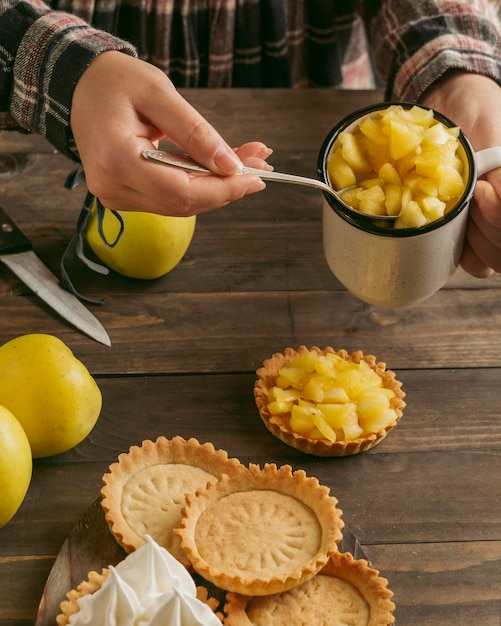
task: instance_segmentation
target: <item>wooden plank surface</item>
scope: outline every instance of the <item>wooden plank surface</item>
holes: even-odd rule
[[[46,578],[67,535],[99,494],[102,475],[121,452],[145,439],[178,434],[211,442],[245,462],[289,464],[319,478],[339,500],[343,515],[376,567],[389,579],[397,606],[398,626],[459,626],[475,624],[499,626],[501,611],[501,388],[501,347],[500,276],[481,282],[459,270],[447,286],[428,301],[409,309],[387,310],[363,304],[348,293],[327,268],[321,248],[321,195],[314,191],[269,183],[265,192],[199,218],[195,236],[186,257],[172,273],[154,282],[133,281],[112,273],[104,279],[76,263],[72,268],[75,281],[85,294],[105,297],[104,305],[91,308],[110,333],[112,348],[101,346],[65,324],[23,286],[5,267],[0,267],[0,343],[25,332],[47,332],[59,336],[89,368],[103,392],[103,414],[91,435],[75,449],[53,458],[36,460],[31,489],[17,516],[0,531],[0,626],[33,626]],[[380,445],[363,455],[342,459],[320,459],[304,455],[275,440],[261,424],[252,395],[256,368],[275,351],[302,343],[360,349],[386,362],[404,383],[407,405],[401,422]],[[276,150],[271,160],[276,169],[314,177],[321,140],[337,120],[355,109],[381,99],[378,92],[186,90],[185,95],[236,145],[250,139],[262,139]],[[40,138],[0,132],[0,204],[18,221],[47,265],[58,275],[60,257],[72,234],[85,189],[65,190],[62,184],[74,165]]]

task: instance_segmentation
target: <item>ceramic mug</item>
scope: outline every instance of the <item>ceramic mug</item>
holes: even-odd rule
[[[445,285],[458,267],[463,249],[469,203],[478,177],[497,167],[501,167],[501,147],[490,148],[475,153],[467,137],[460,130],[459,139],[463,158],[466,168],[466,183],[464,192],[455,207],[441,218],[422,227],[397,229],[379,224],[373,219],[357,216],[349,212],[343,204],[324,192],[323,209],[323,243],[326,260],[332,272],[349,291],[362,301],[382,307],[399,307],[411,305],[427,299]],[[321,148],[318,159],[318,177],[328,185],[327,161],[333,145],[341,131],[353,132],[363,118],[379,110],[388,108],[392,103],[383,103],[356,111],[339,122],[328,134]],[[454,127],[453,122],[434,110],[435,118],[449,127]],[[396,103],[407,109],[417,105],[412,103]]]

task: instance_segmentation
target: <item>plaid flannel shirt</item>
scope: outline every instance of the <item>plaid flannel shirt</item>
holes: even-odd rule
[[[93,59],[104,50],[120,50],[148,61],[163,69],[177,87],[322,87],[365,88],[386,85],[386,98],[417,101],[426,88],[452,67],[482,74],[501,82],[501,8],[499,0],[360,0],[148,0],[52,0],[50,8],[40,0],[0,0],[0,127],[23,129],[41,134],[66,155],[78,160],[69,124],[72,93],[77,80]]]

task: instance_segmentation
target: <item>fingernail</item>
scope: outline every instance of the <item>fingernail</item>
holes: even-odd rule
[[[251,183],[250,183],[245,192],[247,194],[245,195],[250,194],[258,192],[264,189],[266,186],[265,182],[260,178],[259,177],[255,177]]]
[[[222,147],[216,153],[214,157],[214,161],[217,168],[223,172],[230,174],[236,173],[243,168],[243,164],[237,156],[231,149]]]

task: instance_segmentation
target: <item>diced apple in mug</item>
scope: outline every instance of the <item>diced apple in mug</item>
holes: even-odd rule
[[[345,160],[340,151],[336,151],[331,154],[328,163],[328,173],[331,183],[335,189],[341,189],[355,185],[357,180],[354,172],[346,160]]]

